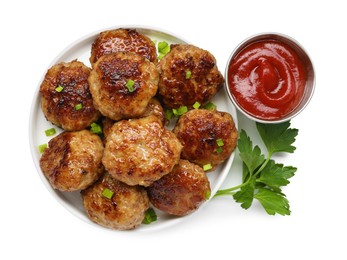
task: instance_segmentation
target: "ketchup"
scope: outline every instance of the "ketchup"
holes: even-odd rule
[[[257,118],[265,120],[274,120],[283,118],[291,112],[299,105],[304,93],[306,82],[306,71],[302,61],[294,50],[286,44],[277,40],[260,40],[247,46],[238,53],[229,66],[228,71],[228,82],[230,91],[239,106],[249,114]]]

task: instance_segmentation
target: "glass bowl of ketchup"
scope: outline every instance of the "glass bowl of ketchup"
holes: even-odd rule
[[[310,58],[307,53],[297,41],[286,35],[275,33],[263,33],[251,37],[242,42],[234,51],[230,56],[227,64],[225,74],[226,82],[225,86],[229,97],[239,111],[249,118],[258,122],[265,123],[279,123],[290,120],[301,112],[309,102],[313,94],[315,86],[315,78],[313,65]]]

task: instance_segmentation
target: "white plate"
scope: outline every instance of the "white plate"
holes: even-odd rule
[[[61,192],[53,189],[42,172],[39,163],[41,155],[38,150],[38,146],[47,142],[53,137],[46,137],[44,130],[54,127],[57,131],[56,135],[63,131],[46,120],[41,110],[40,101],[39,89],[46,72],[45,71],[38,85],[33,99],[30,116],[29,135],[32,156],[39,175],[49,191],[64,207],[76,216],[85,221],[93,225],[101,227],[90,220],[87,216],[83,207],[80,192]],[[90,34],[78,40],[69,46],[58,55],[52,62],[47,69],[56,64],[63,61],[67,62],[76,59],[84,63],[85,65],[90,66],[89,60],[91,45],[101,31],[119,28],[136,28],[137,31],[146,35],[153,40],[160,41],[165,41],[169,43],[187,43],[185,40],[171,33],[166,32],[160,29],[136,26],[121,26],[101,30]],[[208,174],[211,187],[211,198],[215,194],[222,184],[228,173],[234,158],[234,152],[229,159],[221,165],[214,171]],[[174,224],[188,217],[172,217],[156,209],[158,220],[148,225],[142,225],[134,230],[151,230]],[[235,108],[229,100],[223,87],[223,89],[213,98],[212,102],[216,104],[219,111],[225,111],[231,114],[237,127],[237,116]]]

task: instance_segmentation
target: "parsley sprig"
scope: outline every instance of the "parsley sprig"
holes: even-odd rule
[[[285,122],[280,124],[266,124],[256,123],[257,129],[267,149],[267,156],[265,156],[257,145],[254,146],[250,138],[244,130],[241,130],[238,141],[238,146],[240,158],[243,162],[242,179],[242,184],[236,186],[231,188],[217,191],[215,196],[232,195],[235,201],[241,204],[242,208],[247,209],[251,206],[254,199],[258,200],[268,214],[272,215],[276,214],[285,215],[290,215],[290,209],[289,202],[282,191],[282,187],[289,184],[289,178],[293,177],[297,168],[277,163],[271,159],[273,155],[280,152],[293,153],[297,147],[292,146],[295,140],[299,130],[290,128],[290,122]]]

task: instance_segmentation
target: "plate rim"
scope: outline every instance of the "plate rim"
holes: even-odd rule
[[[48,69],[59,62],[65,54],[76,46],[81,44],[84,42],[96,37],[100,32],[122,28],[129,29],[134,29],[144,31],[150,31],[155,33],[164,34],[169,37],[176,39],[185,43],[190,44],[186,39],[176,34],[164,29],[158,27],[132,24],[112,26],[95,30],[75,40],[62,49],[48,65],[39,80],[31,100],[31,104],[29,118],[29,141],[31,156],[36,169],[36,171],[47,190],[60,205],[76,217],[81,220],[97,228],[102,228],[114,232],[114,230],[108,229],[93,222],[87,217],[89,221],[88,221],[80,216],[80,212],[72,205],[66,202],[58,193],[59,191],[54,190],[45,176],[42,171],[39,164],[40,156],[37,151],[37,146],[34,142],[34,122],[37,122],[37,113],[39,113],[40,105],[40,99],[39,90],[46,73]],[[231,168],[235,155],[235,149],[228,159],[223,164],[224,171],[220,174],[224,175],[220,178],[216,178],[213,189],[211,189],[211,197],[207,200],[196,210],[191,214],[181,217],[172,217],[169,221],[157,223],[152,223],[155,225],[142,225],[142,227],[131,230],[137,232],[151,231],[171,226],[190,217],[201,210],[209,202],[225,180]],[[229,99],[226,100],[227,111],[231,114],[236,127],[238,130],[238,118],[236,109]],[[227,97],[224,85],[217,94],[223,93]]]

